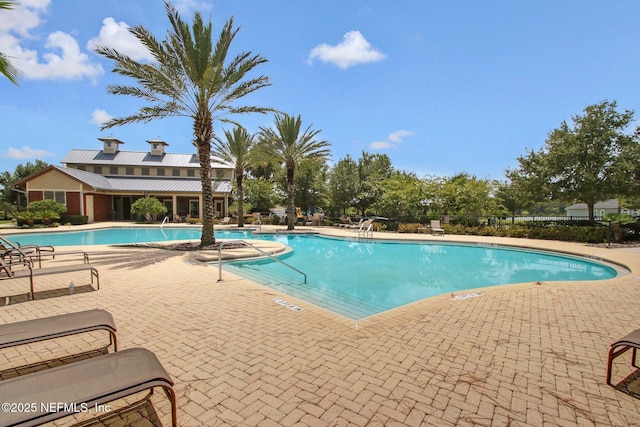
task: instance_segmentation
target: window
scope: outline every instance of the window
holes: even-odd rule
[[[180,169],[178,168],[173,168],[172,171],[172,176],[180,176]]]
[[[188,169],[187,172],[187,176],[190,177],[194,177],[195,175],[195,171],[192,169]]]
[[[165,169],[163,168],[158,168],[157,171],[157,176],[165,176]]]
[[[126,175],[134,175],[134,168],[132,167],[126,167]]]
[[[224,177],[224,175],[225,171],[220,169],[216,169],[216,178],[218,178],[219,179]]]
[[[86,167],[83,165],[78,165],[77,168],[79,170],[86,171]]]
[[[44,199],[47,200],[54,200],[60,203],[65,204],[66,204],[66,193],[63,191],[46,191],[46,190],[42,193],[44,193]]]
[[[111,166],[109,170],[110,170],[110,174],[113,175],[117,175],[118,173],[118,167]]]
[[[102,174],[102,167],[100,166],[94,166],[93,168],[93,172],[97,174]]]
[[[143,167],[141,170],[141,174],[144,176],[146,176],[150,175],[150,169],[147,167]]]

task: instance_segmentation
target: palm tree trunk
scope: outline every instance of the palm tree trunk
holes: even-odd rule
[[[296,217],[295,200],[294,172],[294,168],[287,167],[287,178],[289,202],[288,228],[288,230],[294,230],[294,218]]]
[[[197,117],[194,123],[194,133],[199,155],[201,184],[202,188],[203,207],[201,246],[207,246],[215,244],[213,217],[213,194],[211,178],[211,143],[213,136],[213,132],[211,114],[206,106],[198,111]]]

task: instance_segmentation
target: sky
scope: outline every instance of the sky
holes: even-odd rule
[[[269,61],[255,68],[249,76],[268,75],[272,84],[242,99],[242,103],[273,108],[302,118],[303,125],[319,131],[318,138],[330,142],[333,164],[348,155],[357,160],[364,152],[388,155],[395,169],[413,172],[422,177],[449,177],[464,171],[481,179],[503,180],[505,169],[518,166],[517,158],[544,146],[547,134],[591,105],[605,100],[617,101],[619,111],[640,109],[640,1],[552,0],[520,1],[406,0],[398,3],[385,0],[223,0],[173,0],[183,19],[190,23],[196,10],[213,23],[215,36],[230,17],[240,29],[231,47],[230,57],[245,51],[263,56]],[[109,46],[142,62],[154,60],[127,28],[142,25],[159,39],[164,39],[170,26],[162,0],[22,0],[13,11],[0,11],[0,49],[23,74],[18,86],[0,76],[0,171],[14,172],[16,166],[39,159],[56,166],[70,149],[102,149],[99,137],[113,136],[125,142],[123,150],[148,151],[150,138],[168,142],[167,153],[193,153],[192,119],[179,117],[100,130],[107,119],[132,115],[142,104],[131,97],[107,93],[108,85],[136,83],[112,72],[114,63],[94,52],[95,45]],[[274,115],[253,114],[235,118],[252,133],[273,125]],[[214,131],[219,135],[230,125],[214,123]]]

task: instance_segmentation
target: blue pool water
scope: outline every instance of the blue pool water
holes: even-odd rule
[[[103,229],[80,231],[51,232],[47,233],[3,234],[6,238],[14,243],[43,245],[64,246],[118,244],[149,242],[159,242],[177,240],[200,240],[202,231],[200,226],[176,228],[166,227],[162,228],[156,227],[118,227]],[[227,239],[242,239],[251,238],[251,231],[245,230],[215,230],[216,238]]]
[[[223,263],[224,269],[355,320],[436,295],[455,293],[470,289],[506,284],[541,281],[583,281],[607,279],[617,276],[616,270],[608,266],[581,258],[544,252],[491,246],[414,242],[365,241],[331,238],[309,235],[277,234],[256,234],[242,230],[216,230],[216,239],[263,239],[277,241],[291,247],[293,251],[282,260],[307,274],[307,284],[301,275],[281,264],[268,259]],[[76,232],[5,235],[8,239],[25,244],[52,245],[56,246],[127,243],[178,240],[200,240],[201,227],[189,228],[117,228]]]
[[[279,263],[266,260],[250,262],[232,262],[224,264],[225,269],[350,318],[356,320],[432,296],[461,292],[470,289],[506,284],[541,281],[588,281],[616,277],[616,270],[608,266],[577,257],[558,255],[545,252],[490,246],[410,242],[368,241],[346,240],[304,235],[270,235],[269,239],[291,246],[294,250],[284,261],[307,274],[307,285],[299,274]]]

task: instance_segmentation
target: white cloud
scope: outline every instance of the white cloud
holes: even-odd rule
[[[112,119],[114,118],[104,110],[102,109],[97,109],[93,111],[92,116],[90,123],[92,123],[100,127],[107,122]]]
[[[399,130],[388,135],[385,141],[374,141],[369,144],[369,148],[378,150],[391,149],[395,148],[402,143],[405,138],[415,135],[415,132],[411,131],[403,130]]]
[[[174,0],[173,3],[174,7],[178,10],[180,14],[186,14],[196,10],[200,11],[201,13],[212,8],[211,4],[204,1],[192,0]]]
[[[369,148],[379,150],[381,150],[389,148],[394,148],[395,146],[391,143],[388,141],[374,141],[376,142],[372,142],[369,144]]]
[[[404,130],[400,130],[395,132],[388,135],[388,140],[392,142],[399,143],[401,143],[403,139],[407,137],[412,136],[416,133],[415,132]]]
[[[51,157],[55,155],[45,150],[41,149],[33,149],[27,146],[18,149],[11,147],[8,148],[7,152],[9,158],[16,159],[39,159],[45,157]]]
[[[332,63],[342,69],[345,69],[358,64],[379,61],[385,58],[384,54],[372,48],[370,44],[359,31],[350,31],[344,35],[344,39],[342,43],[334,46],[326,44],[319,45],[312,49],[309,55],[309,62],[316,58],[326,62]]]
[[[41,14],[45,14],[51,0],[24,0],[19,2],[19,5],[13,9],[0,11],[0,34],[4,33],[13,32],[23,37],[30,37],[29,31],[37,27],[42,23]]]
[[[130,27],[124,22],[116,22],[113,18],[109,17],[103,20],[103,24],[97,37],[88,41],[87,48],[93,51],[99,45],[108,47],[128,56],[135,60],[147,60],[151,61],[154,59],[150,52],[129,30]]]
[[[77,40],[69,34],[61,31],[57,31],[50,33],[41,49],[42,53],[26,47],[27,45],[39,41],[29,33],[43,23],[42,18],[50,2],[49,0],[24,0],[13,10],[0,10],[0,51],[6,54],[11,60],[13,65],[20,70],[26,79],[43,80],[63,80],[80,79],[86,77],[95,78],[105,72],[99,63],[92,63],[88,55],[80,50]]]

